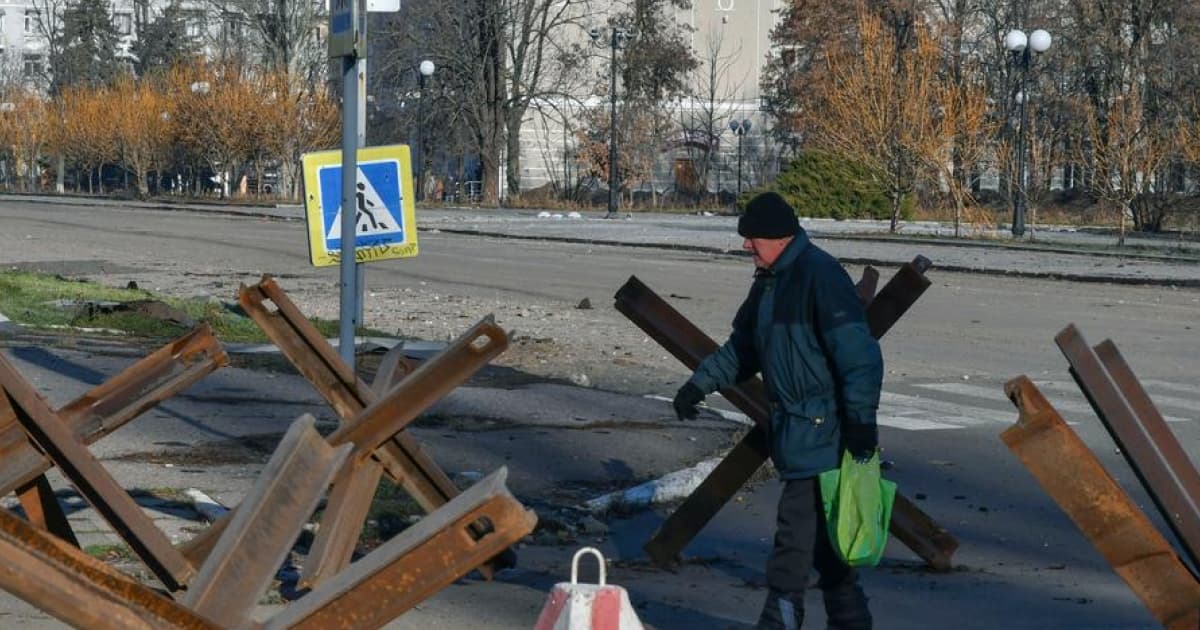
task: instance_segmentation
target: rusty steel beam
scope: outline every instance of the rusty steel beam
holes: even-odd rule
[[[343,421],[353,417],[371,401],[362,394],[369,389],[351,370],[310,321],[299,310],[273,278],[265,277],[257,285],[240,287],[239,303],[248,316],[255,321],[268,337],[305,378],[310,381]]]
[[[353,422],[344,423],[327,438],[334,444],[351,443],[356,444],[356,456],[362,457],[370,454],[432,405],[464,382],[507,348],[508,334],[488,316],[462,335],[436,356],[425,362],[397,385],[384,397],[374,402]]]
[[[208,326],[202,326],[150,354],[58,410],[57,415],[83,444],[90,444],[109,434],[153,406],[185,389],[215,370],[228,364],[228,358]],[[0,495],[7,494],[33,481],[53,466],[52,462],[29,442],[21,425],[13,418],[0,418]]]
[[[0,354],[0,408],[9,407],[11,411],[0,411],[0,417],[14,412],[25,430],[94,508],[98,511],[169,590],[180,590],[195,573],[195,569],[171,544],[165,534],[161,531],[59,418],[46,402],[24,379],[4,357]]]
[[[504,550],[532,531],[537,521],[536,515],[522,506],[505,487],[506,469],[502,467],[454,499],[278,613],[264,624],[267,630],[294,628],[318,630],[335,629],[368,630],[381,627]],[[486,523],[482,532],[477,526]]]
[[[335,479],[328,505],[347,509],[348,513],[335,515],[327,527],[322,523],[305,569],[306,580],[328,576],[347,563],[361,530],[374,488],[366,489],[363,481],[371,478],[369,468],[378,464],[382,444],[394,443],[395,436],[440,398],[464,382],[508,346],[507,334],[489,316],[482,320],[389,391],[385,397],[374,401],[370,406],[326,438],[331,445],[354,444],[350,458],[355,466],[345,465]],[[184,546],[184,554],[199,564],[208,556],[231,515],[226,515]],[[359,469],[369,469],[364,475]]]
[[[229,359],[209,326],[202,325],[160,348],[59,409],[58,415],[90,443],[110,433],[150,408],[182,391],[217,369],[229,365]]]
[[[329,403],[344,424],[351,421],[381,396],[354,375],[326,340],[306,318],[272,278],[266,277],[257,285],[241,289],[238,300],[245,311],[280,349],[284,355]],[[452,481],[422,449],[417,441],[406,433],[398,433],[375,454],[389,476],[401,486],[428,513],[458,494],[458,490]],[[267,301],[274,305],[274,311],[268,310]]]
[[[770,414],[761,380],[756,377],[720,391],[724,397],[754,420],[756,424],[730,452],[722,462],[660,527],[644,548],[651,559],[664,567],[677,563],[681,551],[751,477],[769,456],[768,425]],[[704,358],[718,347],[714,341],[634,276],[615,295],[615,307],[690,369],[695,369]],[[948,570],[958,541],[903,495],[898,494],[891,523],[891,533],[936,569]],[[874,336],[881,336],[901,317],[931,283],[922,274],[930,265],[929,259],[919,256],[900,270],[867,307],[867,320]]]
[[[923,275],[932,267],[931,260],[918,254],[912,261],[900,267],[892,278],[866,306],[866,318],[871,335],[880,340],[903,316],[931,285],[931,281]]]
[[[153,630],[157,629],[220,630],[219,626],[185,608],[34,526],[0,509],[0,587],[60,620],[77,628],[92,630]]]
[[[353,458],[357,465],[343,468],[335,480],[325,514],[333,517],[323,519],[317,532],[310,556],[304,568],[303,583],[314,585],[348,565],[362,528],[380,474],[368,470],[379,463],[369,458],[378,448],[441,398],[460,385],[507,348],[508,335],[488,317],[461,336],[440,353],[424,363],[389,391],[385,397],[373,403],[354,421],[345,423],[328,437],[331,444],[355,444]],[[332,506],[337,506],[339,513],[331,513]]]
[[[1007,382],[1005,392],[1019,411],[1018,422],[1003,432],[1000,437],[1056,503],[1060,506],[1159,622],[1169,629],[1194,630],[1200,626],[1200,586],[1180,560],[1169,543],[1107,472],[1098,460],[1027,377],[1022,376]]]
[[[416,370],[418,366],[417,362],[405,356],[403,344],[397,344],[383,356],[370,386],[371,390],[375,397],[382,397],[393,387],[409,374]]]
[[[294,422],[282,439],[254,486],[242,502],[242,506],[223,533],[208,560],[188,587],[182,603],[206,618],[228,628],[241,627],[250,621],[252,612],[291,549],[304,524],[352,448],[349,444],[334,448],[315,430],[313,417],[306,414]]]
[[[34,480],[18,488],[16,492],[24,512],[29,522],[47,531],[75,547],[79,548],[79,543],[71,528],[66,515],[58,501],[53,489],[44,475],[38,475]],[[12,410],[10,405],[6,410]]]
[[[869,265],[864,267],[862,277],[856,285],[856,290],[860,300],[864,305],[868,305],[874,297],[876,293],[880,276],[878,270]]]
[[[324,511],[315,537],[301,571],[298,587],[303,588],[313,588],[349,566],[371,506],[384,469],[373,460],[357,461],[350,462],[338,473]]]
[[[1194,568],[1200,568],[1200,475],[1112,341],[1106,341],[1095,348],[1089,347],[1079,330],[1072,323],[1054,338],[1071,367],[1071,373],[1175,535],[1181,543]]]

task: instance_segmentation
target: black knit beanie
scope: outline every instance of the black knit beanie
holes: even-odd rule
[[[765,192],[756,196],[749,201],[742,216],[738,222],[738,234],[745,238],[780,239],[795,235],[801,229],[793,208],[776,192]]]

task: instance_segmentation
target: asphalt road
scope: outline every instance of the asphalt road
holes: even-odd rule
[[[1077,323],[1092,344],[1112,337],[1172,423],[1186,451],[1200,446],[1200,402],[1195,375],[1200,373],[1200,290],[947,273],[930,271],[934,286],[883,343],[889,371],[880,422],[895,476],[907,493],[925,495],[923,506],[961,537],[960,572],[932,577],[914,569],[912,556],[896,544],[889,548],[890,565],[866,577],[884,628],[963,627],[1139,627],[1152,623],[1139,604],[1000,443],[997,434],[1016,418],[1000,390],[1007,379],[1026,373],[1039,383],[1118,479],[1132,488],[1132,476],[1072,383],[1052,337],[1069,322]],[[120,280],[126,276],[177,282],[181,274],[194,280],[196,294],[231,281],[254,281],[261,273],[325,285],[335,297],[338,270],[309,267],[303,223],[197,213],[0,201],[0,264],[39,263]],[[723,331],[748,283],[746,260],[689,252],[422,233],[420,257],[371,265],[368,282],[372,288],[404,288],[423,282],[449,292],[484,294],[498,300],[574,303],[588,295],[598,309],[610,309],[607,298],[630,274],[681,297],[675,304],[705,330]],[[680,613],[678,624],[661,608],[650,610],[659,627],[697,627],[752,618],[761,596],[761,561],[767,551],[773,483],[726,510],[690,551],[698,556],[724,558],[708,568],[687,568],[682,579],[701,583],[704,594],[670,589],[659,577],[639,578],[636,595]],[[607,551],[630,560],[657,517],[653,512],[614,524]],[[632,393],[668,393],[661,382]],[[446,602],[465,596],[447,592]],[[917,251],[935,260],[937,251]],[[520,578],[502,588],[516,590]]]
[[[905,318],[902,331],[887,340],[889,362],[896,374],[918,377],[977,376],[999,381],[1018,374],[1060,369],[1062,361],[1052,344],[1052,336],[1068,322],[1076,322],[1094,343],[1109,336],[1121,344],[1137,372],[1145,377],[1175,378],[1196,372],[1200,346],[1192,333],[1200,310],[1200,290],[1079,283],[941,273],[934,270],[934,286]],[[263,273],[326,284],[335,298],[338,269],[310,267],[303,223],[196,213],[48,205],[0,201],[0,262],[63,263],[64,268],[99,269],[114,279],[151,276],[164,269],[194,277],[194,292],[202,293],[209,278],[255,280]],[[418,258],[372,264],[368,269],[370,288],[405,288],[424,282],[442,287],[446,292],[481,293],[507,300],[546,299],[572,304],[589,295],[598,308],[607,308],[607,297],[633,273],[655,288],[692,299],[678,302],[679,308],[707,330],[724,331],[748,283],[745,259],[675,251],[522,241],[423,232]],[[937,262],[935,246],[921,251]],[[158,287],[185,292],[192,288]]]

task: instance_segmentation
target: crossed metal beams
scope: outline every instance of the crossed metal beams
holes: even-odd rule
[[[1111,339],[1090,347],[1073,323],[1060,332],[1054,339],[1070,365],[1071,374],[1142,483],[1193,565],[1191,569],[1172,547],[1027,377],[1021,376],[1006,383],[1005,392],[1021,414],[1016,424],[1000,434],[1003,441],[1140,599],[1155,618],[1167,628],[1193,630],[1200,626],[1200,584],[1194,571],[1200,543],[1200,475]]]
[[[0,570],[0,585],[67,622],[87,628],[129,627],[236,628],[251,625],[249,614],[331,481],[334,485],[304,577],[313,591],[268,622],[266,628],[377,628],[455,580],[505,551],[534,527],[537,519],[507,492],[503,468],[462,494],[403,428],[507,347],[508,337],[488,316],[420,368],[410,369],[398,350],[386,356],[372,389],[356,379],[272,279],[241,291],[243,305],[334,407],[344,421],[327,439],[315,432],[311,416],[300,417],[289,430],[242,505],[177,550],[90,453],[86,446],[229,361],[207,328],[199,329],[162,349],[55,412],[8,361],[0,355],[0,483],[5,492],[17,490],[31,523],[0,513],[0,557],[34,572]],[[110,523],[176,599],[139,585],[79,551],[70,528],[42,473],[55,464]],[[349,563],[378,481],[386,473],[411,492],[429,515],[355,564]],[[273,313],[262,304],[268,299],[277,306]]]
[[[678,563],[681,551],[754,474],[769,456],[768,431],[770,414],[762,381],[756,377],[720,391],[724,397],[755,421],[755,426],[739,441],[701,484],[664,522],[644,547],[651,559],[664,567]],[[615,295],[615,307],[690,369],[695,369],[704,358],[719,347],[714,341],[634,276]],[[868,266],[857,288],[860,298],[866,305],[867,322],[872,335],[877,338],[882,337],[931,284],[923,273],[932,265],[927,258],[919,256],[902,267],[876,296],[875,290],[880,274]],[[949,570],[951,557],[958,544],[953,537],[908,499],[898,494],[893,510],[890,532],[935,569]]]

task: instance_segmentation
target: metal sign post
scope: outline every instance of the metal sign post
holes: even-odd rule
[[[329,52],[331,57],[341,57],[343,81],[342,154],[341,234],[343,244],[350,243],[349,247],[343,247],[340,262],[340,305],[339,354],[353,372],[355,368],[355,351],[354,336],[358,323],[355,307],[358,295],[354,239],[356,232],[356,213],[349,210],[356,207],[355,189],[357,174],[358,82],[356,78],[357,57],[360,50],[365,53],[364,33],[360,27],[360,0],[330,0]]]
[[[393,12],[399,10],[400,0],[330,0],[329,56],[342,59],[343,91],[341,198],[342,215],[340,227],[341,241],[351,246],[341,248],[339,354],[353,372],[355,365],[354,332],[362,323],[362,308],[365,273],[357,268],[356,254],[358,213],[348,209],[358,207],[357,174],[358,150],[366,146],[366,40],[368,11]]]

